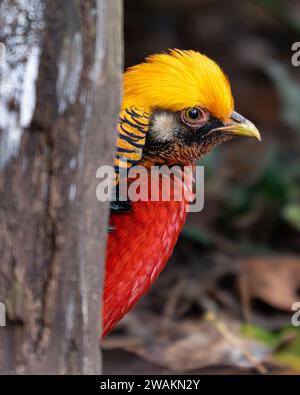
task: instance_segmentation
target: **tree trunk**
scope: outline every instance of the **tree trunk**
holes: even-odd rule
[[[6,311],[6,327],[0,327],[0,373],[50,373],[54,374],[75,373],[98,374],[102,371],[99,347],[102,278],[108,218],[108,202],[102,204],[96,200],[96,169],[103,164],[112,164],[120,99],[120,87],[122,64],[122,0],[2,0],[0,7],[0,41],[6,45],[6,63],[0,66],[0,187],[0,302],[4,303]]]

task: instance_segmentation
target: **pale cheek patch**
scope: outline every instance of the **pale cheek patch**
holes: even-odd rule
[[[153,119],[151,127],[150,132],[153,138],[154,139],[160,141],[169,141],[173,139],[174,137],[175,130],[178,129],[178,125],[175,119],[174,118],[173,114],[167,113],[161,113],[156,115],[155,115],[154,119]]]

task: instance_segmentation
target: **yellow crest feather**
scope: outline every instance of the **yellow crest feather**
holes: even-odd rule
[[[222,120],[226,120],[233,110],[233,99],[228,79],[218,65],[212,60],[206,56],[198,52],[190,50],[179,50],[175,49],[167,53],[157,54],[146,57],[145,62],[129,68],[124,75],[124,92],[123,109],[133,107],[138,107],[148,110],[155,108],[159,108],[174,111],[180,111],[187,108],[198,106],[205,108],[216,117]]]

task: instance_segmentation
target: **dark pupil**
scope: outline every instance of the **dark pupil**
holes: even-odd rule
[[[190,118],[194,120],[198,118],[199,116],[199,111],[196,109],[191,109],[188,114]]]

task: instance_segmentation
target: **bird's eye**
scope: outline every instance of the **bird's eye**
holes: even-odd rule
[[[199,107],[195,107],[182,111],[181,116],[183,122],[188,125],[194,127],[200,127],[204,125],[208,120],[209,116],[208,117],[208,112],[203,109]]]
[[[193,109],[188,110],[186,114],[189,119],[193,120],[197,120],[201,115],[200,111],[197,109],[195,108],[191,108]]]

